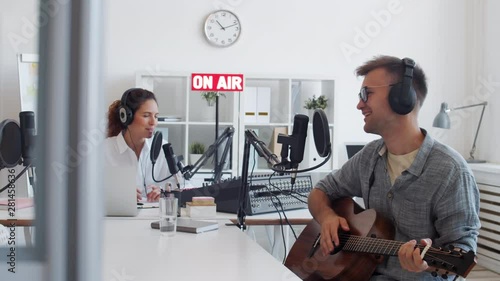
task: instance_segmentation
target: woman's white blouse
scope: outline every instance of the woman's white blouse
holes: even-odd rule
[[[146,197],[148,189],[151,185],[159,186],[160,188],[164,189],[167,182],[174,184],[173,177],[166,181],[159,182],[155,182],[164,179],[170,175],[167,164],[166,159],[164,154],[160,152],[157,160],[154,166],[154,180],[152,174],[153,166],[150,158],[150,154],[152,138],[146,140],[140,154],[139,159],[137,159],[136,155],[132,149],[127,145],[121,132],[117,136],[106,138],[104,142],[104,148],[105,158],[108,165],[116,166],[119,165],[132,165],[137,168],[136,181],[136,185],[142,192],[143,197]],[[167,143],[164,139],[162,143]]]

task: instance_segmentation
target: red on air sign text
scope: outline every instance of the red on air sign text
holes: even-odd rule
[[[216,91],[220,92],[227,91],[243,91],[243,74],[212,74],[196,73],[192,73],[191,86],[192,84],[191,91]]]

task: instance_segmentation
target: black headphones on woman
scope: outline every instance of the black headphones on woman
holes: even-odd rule
[[[408,58],[403,58],[402,62],[404,65],[404,70],[403,74],[402,81],[392,86],[389,93],[389,104],[392,110],[398,114],[403,115],[410,113],[413,109],[416,103],[416,92],[412,84],[414,67],[415,67],[415,63],[412,59]]]
[[[120,105],[118,109],[119,117],[121,124],[126,127],[127,126],[132,123],[133,119],[134,112],[133,111],[127,104],[128,97],[132,91],[137,90],[139,89],[137,88],[131,88],[123,93],[121,100]]]

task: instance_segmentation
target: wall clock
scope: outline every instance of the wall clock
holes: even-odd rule
[[[205,22],[204,29],[206,38],[209,42],[215,46],[220,47],[226,47],[230,46],[235,43],[238,39],[241,33],[241,27],[240,22],[238,18],[233,12],[225,10],[218,10],[209,14]]]

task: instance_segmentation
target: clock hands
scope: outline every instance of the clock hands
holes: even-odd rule
[[[225,31],[226,29],[227,28],[237,25],[236,23],[228,26],[224,26],[226,27],[222,26],[222,25],[217,19],[216,21],[219,26],[220,26],[221,30]]]
[[[238,24],[234,24],[224,27],[224,30],[227,28],[237,25]]]
[[[221,28],[221,29],[225,31],[225,27],[224,27],[220,24],[218,20],[216,20],[216,21]]]

